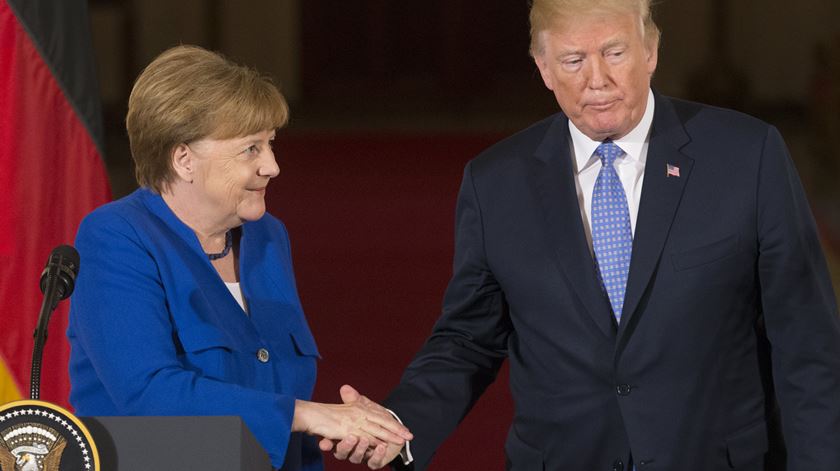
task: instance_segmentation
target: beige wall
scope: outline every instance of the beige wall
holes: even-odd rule
[[[125,98],[135,75],[159,53],[177,44],[193,44],[216,48],[238,62],[251,66],[273,77],[290,100],[298,99],[300,93],[299,20],[298,0],[239,0],[235,2],[215,2],[204,0],[135,0],[125,3],[91,4],[91,21],[103,99],[106,104],[115,105]],[[218,29],[212,26],[214,16],[218,22]],[[215,13],[211,8],[219,8]]]
[[[729,56],[749,81],[754,99],[760,102],[803,103],[807,100],[808,86],[813,67],[814,47],[821,41],[829,41],[840,33],[837,21],[840,17],[840,0],[740,0],[727,2],[731,22],[729,38],[730,49]],[[711,51],[711,1],[664,0],[655,7],[657,21],[663,30],[659,69],[657,73],[657,84],[665,93],[678,96],[687,94],[686,85],[692,75],[701,65]]]
[[[655,79],[656,85],[661,92],[674,96],[686,96],[686,86],[691,73],[700,66],[709,48],[709,42],[707,38],[707,18],[710,13],[709,1],[678,1],[662,1],[654,7],[655,19],[662,32],[659,55],[659,61]]]
[[[130,2],[129,13],[131,33],[133,37],[129,38],[133,52],[134,66],[139,70],[162,51],[179,43],[205,45],[211,41],[210,33],[207,23],[210,2],[202,0],[135,0]]]
[[[92,39],[96,53],[96,63],[102,103],[109,104],[118,103],[126,98],[126,77],[127,63],[125,41],[125,27],[127,19],[127,13],[123,7],[112,5],[101,5],[96,8],[91,8],[90,16]]]
[[[130,84],[130,77],[162,50],[178,43],[190,43],[213,46],[240,62],[253,66],[274,77],[290,100],[294,101],[301,96],[300,17],[301,0],[241,0],[235,1],[183,0],[132,0],[128,2],[98,3],[92,5],[91,14],[104,101],[108,104],[121,99]],[[740,0],[725,2],[733,22],[729,36],[729,56],[749,80],[754,100],[760,102],[805,103],[813,64],[813,52],[816,44],[839,35],[840,0]],[[656,17],[663,30],[656,84],[665,94],[687,96],[687,84],[710,55],[711,1],[661,0],[656,7]],[[217,18],[217,28],[211,27],[213,17]],[[528,21],[523,17],[512,21]]]
[[[300,96],[300,14],[297,0],[239,0],[235,2],[221,2],[220,48],[238,61],[252,65],[275,78],[283,92],[290,100],[294,100]]]
[[[813,68],[814,47],[821,41],[828,41],[835,35],[840,34],[840,28],[837,23],[840,18],[840,3],[836,0],[800,0],[793,2],[789,0],[742,0],[730,3],[732,14],[735,19],[733,31],[733,57],[740,62],[752,64],[747,72],[751,79],[754,94],[766,101],[791,101],[800,102],[806,100],[809,81]],[[792,63],[803,63],[807,66],[791,66]]]

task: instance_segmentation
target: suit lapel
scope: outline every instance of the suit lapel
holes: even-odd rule
[[[670,101],[656,94],[656,105],[648,151],[643,185],[633,244],[632,256],[621,323],[619,327],[619,341],[623,340],[640,303],[655,271],[686,185],[689,180],[694,160],[679,151],[688,142],[689,138]],[[678,168],[679,176],[667,175],[668,164]]]
[[[568,131],[568,121],[561,113],[551,124],[542,142],[537,149],[531,162],[530,175],[538,194],[549,237],[549,242],[558,258],[559,266],[595,323],[607,338],[615,339],[616,329],[607,299],[600,286],[586,238],[577,197]]]
[[[221,330],[232,345],[243,347],[249,339],[259,338],[259,336],[250,320],[230,293],[223,281],[207,258],[195,233],[174,214],[160,195],[155,194],[148,190],[142,189],[143,201],[149,211],[154,215],[185,244],[181,249],[176,251],[183,262],[179,267],[190,272],[196,280],[194,296],[204,301],[196,300],[195,305],[202,306],[195,311],[202,319],[210,322]]]

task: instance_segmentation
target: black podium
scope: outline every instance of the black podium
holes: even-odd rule
[[[212,471],[268,471],[272,469],[267,455],[240,417],[230,416],[213,417],[80,417],[89,430],[98,449],[102,470],[115,471],[176,471],[189,470]]]

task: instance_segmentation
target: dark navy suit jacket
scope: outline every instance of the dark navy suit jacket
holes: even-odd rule
[[[587,244],[576,193],[567,116],[557,114],[491,147],[467,165],[457,205],[454,275],[446,292],[442,317],[386,402],[416,435],[412,445],[416,469],[425,469],[436,450],[495,377],[504,359],[510,360],[510,389],[516,408],[506,444],[507,469],[582,471],[625,469],[631,454],[637,470],[762,470],[771,463],[783,470],[785,460],[779,431],[784,430],[788,471],[836,470],[840,465],[840,325],[836,302],[807,201],[781,136],[774,127],[740,113],[667,98],[657,94],[622,321],[616,325]],[[679,176],[666,174],[667,164],[679,168]]]
[[[288,236],[281,222],[269,215],[241,226],[240,253],[241,286],[250,310],[246,316],[206,257],[194,233],[173,214],[161,197],[143,188],[127,197],[99,208],[83,220],[75,241],[81,260],[69,321],[71,401],[78,415],[240,415],[270,456],[273,465],[288,470],[322,470],[321,455],[313,439],[291,432],[295,398],[309,399],[314,386],[318,352],[303,313],[295,286]],[[270,354],[261,362],[258,352],[263,348]]]

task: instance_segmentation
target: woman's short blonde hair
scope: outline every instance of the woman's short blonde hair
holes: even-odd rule
[[[530,12],[530,34],[531,38],[530,51],[531,55],[536,57],[542,53],[542,45],[540,41],[540,32],[554,29],[561,20],[573,18],[574,16],[593,12],[626,13],[632,13],[637,15],[641,21],[645,40],[648,44],[657,45],[660,37],[660,31],[653,19],[651,8],[651,0],[532,0]]]
[[[282,127],[288,121],[288,106],[283,96],[270,79],[249,68],[234,63],[219,54],[199,47],[181,45],[163,52],[146,67],[135,82],[129,99],[126,126],[138,183],[159,193],[165,191],[174,178],[171,154],[177,145],[204,138],[227,139]]]

